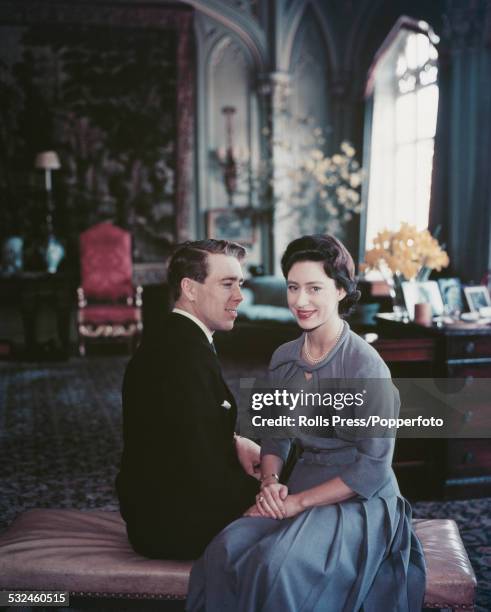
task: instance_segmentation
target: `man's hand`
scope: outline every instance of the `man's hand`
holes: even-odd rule
[[[235,436],[235,445],[238,459],[244,470],[247,474],[259,480],[260,478],[260,473],[259,469],[260,465],[260,446],[252,441],[241,436]]]

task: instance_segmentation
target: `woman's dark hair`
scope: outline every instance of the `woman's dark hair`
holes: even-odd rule
[[[337,288],[346,290],[346,296],[339,302],[339,314],[349,314],[361,295],[360,291],[356,289],[355,267],[352,257],[343,244],[337,239],[330,235],[319,235],[306,235],[291,242],[287,247],[281,259],[281,265],[283,274],[286,280],[289,272],[295,263],[303,261],[315,261],[322,262],[325,273],[334,280]]]
[[[244,258],[247,252],[245,248],[237,243],[225,240],[207,239],[198,241],[189,241],[182,244],[178,245],[169,263],[167,280],[172,292],[174,298],[177,302],[181,294],[181,280],[186,277],[201,283],[205,281],[208,275],[208,254],[222,254],[235,257],[240,261]]]

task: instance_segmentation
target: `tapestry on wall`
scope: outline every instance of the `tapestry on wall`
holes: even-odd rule
[[[46,212],[43,188],[43,174],[34,169],[34,157],[40,151],[52,149],[59,153],[62,168],[53,174],[54,194],[56,204],[55,229],[72,252],[76,252],[79,232],[100,221],[108,219],[133,231],[135,261],[152,261],[160,258],[175,240],[177,117],[177,32],[171,29],[116,27],[105,25],[42,24],[24,27],[0,25],[0,93],[3,109],[0,119],[0,163],[1,237],[18,233],[24,236],[26,247],[39,236]]]

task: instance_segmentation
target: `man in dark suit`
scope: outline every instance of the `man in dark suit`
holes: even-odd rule
[[[168,280],[175,299],[175,307],[160,328],[144,336],[141,344],[126,370],[123,386],[123,425],[124,447],[120,471],[116,483],[122,515],[126,522],[130,542],[136,551],[153,558],[188,559],[197,558],[215,535],[252,505],[258,489],[259,448],[254,442],[235,435],[234,430],[237,411],[235,401],[222,376],[212,339],[214,330],[232,330],[242,296],[240,290],[243,279],[240,262],[245,255],[245,248],[226,241],[204,240],[184,244],[174,254],[169,265]]]

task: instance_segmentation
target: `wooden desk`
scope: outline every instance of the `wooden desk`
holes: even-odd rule
[[[69,354],[69,338],[70,316],[75,294],[75,282],[62,273],[50,274],[42,272],[25,272],[18,275],[6,278],[0,278],[0,304],[13,305],[18,309],[22,317],[24,336],[24,356],[29,359],[56,358],[66,358]],[[55,346],[50,347],[50,351],[43,350],[38,341],[37,330],[37,321],[40,310],[43,305],[47,305],[55,311],[58,337]]]
[[[428,327],[409,322],[398,321],[391,312],[377,315],[377,330],[379,337],[373,344],[387,363],[394,377],[468,378],[472,377],[491,378],[491,327],[467,323],[439,327],[435,325]],[[491,495],[491,439],[426,439],[416,440],[400,439],[396,444],[395,467],[403,490],[411,497],[424,497],[438,492],[442,497],[451,498]],[[477,418],[471,414],[468,418]]]
[[[433,376],[442,377],[465,377],[470,375],[478,377],[491,377],[491,325],[482,325],[460,322],[454,325],[433,326],[429,327],[410,322],[399,321],[392,313],[383,313],[376,316],[379,338],[374,345],[388,363],[395,362],[411,362],[418,361],[431,363]]]

